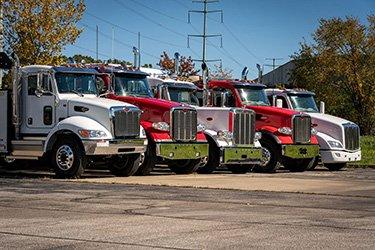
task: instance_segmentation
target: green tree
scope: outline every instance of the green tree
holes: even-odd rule
[[[36,1],[24,0],[1,0],[4,15],[3,19],[5,40],[5,49],[9,52],[15,52],[20,59],[21,64],[53,64],[62,62],[61,53],[65,45],[74,43],[82,31],[76,27],[76,23],[80,20],[85,9],[84,0],[40,0]]]
[[[291,79],[294,86],[310,89],[315,91],[318,99],[327,102],[327,110],[331,113],[348,119],[357,122],[361,128],[363,134],[375,134],[375,19],[374,15],[368,17],[369,26],[361,24],[357,18],[352,17],[348,17],[344,19],[338,18],[320,20],[318,29],[314,32],[312,44],[303,43],[298,53],[293,56],[295,64],[295,68],[292,72]]]

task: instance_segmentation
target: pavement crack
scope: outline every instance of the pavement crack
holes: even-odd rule
[[[149,247],[163,249],[187,250],[193,249],[191,248],[184,248],[174,247],[162,246],[147,244],[134,243],[122,242],[113,241],[99,240],[84,239],[68,237],[53,236],[43,235],[32,234],[22,233],[16,233],[12,232],[0,231],[0,234],[7,235],[21,236],[28,237],[41,238],[46,239],[63,240],[80,242],[91,243],[107,244],[123,246],[132,246],[145,247]]]

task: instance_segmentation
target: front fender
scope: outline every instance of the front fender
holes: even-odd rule
[[[205,136],[212,139],[219,148],[221,147],[225,147],[230,146],[230,143],[223,139],[217,137],[217,131],[206,129],[204,132]]]
[[[113,138],[112,135],[106,128],[96,121],[87,117],[75,116],[73,116],[65,119],[59,122],[49,133],[47,137],[46,142],[44,146],[44,152],[46,152],[50,149],[51,149],[55,136],[60,132],[65,131],[70,132],[77,136],[78,138],[82,138],[81,137],[78,132],[78,131],[82,129],[93,130],[99,130],[103,131],[108,135],[105,137],[96,140],[110,140]]]

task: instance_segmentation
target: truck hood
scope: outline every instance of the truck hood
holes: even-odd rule
[[[68,103],[72,103],[84,105],[95,106],[99,108],[108,109],[108,110],[113,107],[119,107],[117,106],[124,107],[135,107],[135,106],[131,104],[118,101],[104,98],[100,98],[94,95],[86,95],[83,97],[78,97],[77,95],[71,96],[70,95],[66,98],[68,101]]]
[[[259,120],[259,116],[263,116],[267,117],[267,119],[262,121],[265,122],[263,123],[277,125],[277,127],[284,127],[282,126],[290,127],[291,125],[291,120],[292,116],[301,113],[290,109],[281,108],[269,106],[260,106],[246,105],[246,108],[254,110],[257,116],[257,120]]]
[[[316,125],[315,129],[319,132],[325,134],[326,134],[339,141],[343,144],[344,142],[343,138],[344,130],[343,124],[350,123],[355,124],[347,120],[327,114],[317,113],[307,113],[311,116],[312,120],[312,123]]]

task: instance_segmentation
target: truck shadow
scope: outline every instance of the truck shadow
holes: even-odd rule
[[[36,162],[23,162],[13,166],[0,166],[0,178],[27,179],[54,179],[55,177],[53,171],[49,166]],[[114,177],[105,166],[97,166],[99,167],[85,169],[86,170],[82,178],[88,179],[93,178],[105,178]],[[159,165],[154,170],[149,176],[175,175],[167,166]],[[219,169],[210,175],[221,174],[232,174],[231,172],[224,168],[223,169]],[[311,173],[318,172],[328,172],[328,170],[322,166],[318,166],[315,170],[307,171]],[[275,172],[279,174],[290,172],[286,169],[282,167]],[[273,173],[268,174],[272,175]]]

